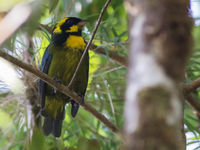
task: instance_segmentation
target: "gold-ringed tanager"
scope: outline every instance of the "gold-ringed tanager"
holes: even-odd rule
[[[40,70],[50,76],[55,80],[62,83],[67,86],[71,80],[74,73],[82,55],[86,46],[86,44],[82,36],[82,29],[84,25],[89,21],[85,20],[82,20],[78,18],[74,17],[69,17],[61,20],[57,23],[53,29],[50,43],[46,49],[41,62]],[[44,117],[43,130],[45,135],[49,135],[51,133],[56,137],[60,137],[61,134],[62,122],[65,116],[65,105],[67,102],[71,102],[71,113],[72,117],[75,117],[77,113],[79,108],[79,104],[77,103],[69,97],[63,94],[50,86],[43,81],[39,79],[39,92],[41,99],[41,113]],[[82,97],[83,101],[86,90],[88,81],[89,61],[89,57],[87,52],[76,75],[74,80],[70,88],[75,91],[78,95]]]

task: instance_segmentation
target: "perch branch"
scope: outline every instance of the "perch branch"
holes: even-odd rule
[[[72,99],[79,103],[81,102],[81,98],[73,91],[71,90],[67,87],[62,84],[59,83],[54,80],[50,77],[44,73],[40,71],[39,70],[34,68],[30,65],[25,63],[10,55],[6,53],[1,50],[0,51],[0,57],[1,57],[12,63],[21,68],[32,73],[43,80],[44,81],[48,84],[55,88],[59,91],[68,96]],[[98,119],[102,122],[115,133],[119,131],[118,130],[117,127],[113,124],[104,116],[92,107],[92,106],[85,102],[81,103],[81,104],[85,110],[89,111],[92,114]]]

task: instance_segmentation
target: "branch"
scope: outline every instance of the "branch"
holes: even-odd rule
[[[183,93],[185,97],[185,101],[198,113],[197,116],[199,116],[200,114],[200,103],[189,94],[194,91],[199,87],[200,87],[200,78],[197,78],[197,79],[191,82],[192,83],[188,83],[184,85],[183,86]]]
[[[200,78],[197,78],[197,79],[193,81],[190,83],[184,85],[184,88],[185,92],[189,93],[195,90],[199,87],[200,87]]]
[[[113,124],[104,116],[96,110],[90,105],[87,103],[83,102],[80,104],[81,100],[81,99],[75,92],[71,90],[67,87],[64,85],[57,82],[50,77],[44,73],[40,71],[39,70],[34,68],[30,65],[25,63],[6,53],[1,50],[0,51],[0,57],[1,57],[12,63],[21,68],[32,73],[43,80],[44,81],[48,84],[54,88],[55,88],[59,91],[68,96],[72,99],[81,105],[83,106],[83,108],[92,114],[98,119],[102,122],[115,133],[119,132],[118,131],[117,127]]]
[[[92,44],[92,40],[93,40],[99,26],[102,19],[104,13],[106,9],[111,1],[112,0],[107,0],[103,8],[102,9],[98,19],[95,27],[92,33],[92,35],[88,43],[87,44],[82,56],[79,62],[79,64],[78,64],[73,76],[68,86],[69,87],[71,86],[75,78],[77,73],[84,58],[89,49],[91,42]]]
[[[200,103],[196,100],[189,94],[185,94],[184,97],[185,95],[185,99],[188,104],[198,113],[199,116],[200,114]]]
[[[115,52],[109,51],[108,53],[109,57],[117,63],[127,68],[128,67],[128,63],[125,57],[119,55]],[[98,45],[92,44],[90,45],[90,49],[97,53],[104,54],[102,55],[107,55],[107,53],[105,49],[101,47],[96,46]]]

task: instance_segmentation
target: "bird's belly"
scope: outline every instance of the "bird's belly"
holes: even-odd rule
[[[71,80],[82,55],[82,52],[79,50],[71,50],[67,50],[57,51],[53,53],[53,55],[51,63],[47,74],[56,80],[67,86]],[[66,103],[71,99],[67,96],[59,92],[54,90],[51,86],[47,85],[46,98],[46,102],[44,110],[44,112],[55,119],[62,118],[63,116],[63,109]],[[72,90],[73,90],[78,94],[84,95],[87,87],[88,75],[88,57],[85,57],[77,73],[72,85],[71,86]]]
[[[82,55],[81,51],[77,50],[73,50],[67,49],[69,50],[65,50],[59,51],[59,50],[53,54],[52,62],[51,63],[48,74],[49,75],[55,79],[62,82],[63,84],[68,85],[71,80],[74,73]]]

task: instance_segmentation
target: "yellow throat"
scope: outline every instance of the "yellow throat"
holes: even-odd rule
[[[67,39],[65,43],[65,47],[67,47],[75,49],[79,49],[84,50],[86,45],[83,38],[81,36],[71,35],[67,38]]]

